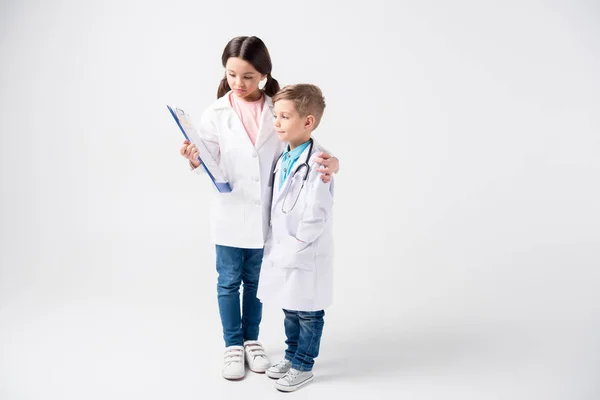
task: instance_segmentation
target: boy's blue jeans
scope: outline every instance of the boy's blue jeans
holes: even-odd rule
[[[311,312],[299,311],[293,311],[284,309],[285,318],[284,323],[287,348],[285,352],[285,359],[292,361],[292,368],[302,371],[311,371],[314,364],[314,359],[318,356],[324,321],[324,310]]]
[[[219,309],[223,330],[223,335],[226,347],[236,345],[243,345],[244,340],[258,340],[259,327],[262,317],[262,304],[256,296],[263,255],[263,249],[247,249],[216,245],[216,266],[218,274],[217,292]],[[243,293],[242,304],[240,307],[240,287],[243,281]]]

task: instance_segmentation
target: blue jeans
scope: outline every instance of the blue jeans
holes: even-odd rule
[[[307,312],[303,311],[292,311],[284,309],[285,318],[284,323],[287,348],[285,352],[285,359],[292,361],[292,368],[302,371],[311,371],[314,364],[314,359],[318,356],[324,321],[324,311]]]
[[[216,266],[218,274],[217,292],[219,309],[223,330],[223,335],[226,346],[243,345],[244,340],[258,340],[259,327],[262,317],[262,304],[256,296],[263,255],[263,249],[247,249],[216,245]],[[240,287],[243,281],[243,293],[242,304],[240,308]]]

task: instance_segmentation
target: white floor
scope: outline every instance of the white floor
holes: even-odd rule
[[[64,281],[64,292],[45,286],[42,272],[38,281],[30,280],[30,289],[12,293],[0,308],[0,400],[191,399],[279,398],[286,395],[275,390],[269,378],[249,372],[244,380],[236,382],[225,381],[220,375],[222,344],[214,287],[214,270],[191,267],[174,268],[171,274],[155,269],[149,259],[147,273],[125,279],[125,275],[133,271],[112,270],[112,285],[102,286],[103,276],[89,276],[76,286]],[[571,319],[561,316],[564,325],[540,315],[527,315],[512,309],[509,319],[496,312],[493,317],[478,313],[472,303],[457,313],[457,298],[433,301],[415,295],[412,305],[405,302],[409,297],[396,292],[397,302],[374,290],[366,301],[352,294],[359,283],[340,274],[338,304],[327,311],[322,348],[314,370],[316,378],[311,384],[292,395],[296,398],[443,399],[571,400],[598,399],[598,341],[590,318],[573,314]],[[265,308],[261,338],[274,361],[283,354],[284,342],[281,311]]]

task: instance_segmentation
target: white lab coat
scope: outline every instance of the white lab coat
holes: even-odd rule
[[[211,242],[221,245],[242,248],[263,248],[268,231],[269,206],[271,193],[268,185],[273,165],[286,146],[278,139],[273,123],[273,106],[271,98],[266,96],[259,127],[259,131],[255,145],[253,145],[240,119],[232,107],[227,93],[206,109],[201,117],[201,123],[204,129],[200,130],[202,139],[209,143],[209,149],[224,171],[233,191],[229,193],[218,193],[213,187],[210,217]],[[204,168],[196,168],[195,172],[202,173]]]
[[[310,172],[305,185],[301,188],[305,170],[301,165],[305,162],[309,151],[308,146],[293,166],[292,171],[280,189],[279,182],[281,159],[277,161],[273,183],[273,198],[271,208],[271,233],[267,238],[259,282],[258,297],[265,303],[289,310],[310,311],[322,310],[331,305],[332,299],[333,247],[332,220],[333,192],[333,180],[329,183],[323,183],[317,170],[318,166],[314,161],[315,156],[324,149],[315,142],[309,163]],[[297,202],[293,208],[289,210],[296,198]]]

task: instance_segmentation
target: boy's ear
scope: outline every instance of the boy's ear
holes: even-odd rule
[[[311,129],[314,125],[315,121],[315,117],[312,115],[308,115],[305,120],[305,128],[307,129]]]

